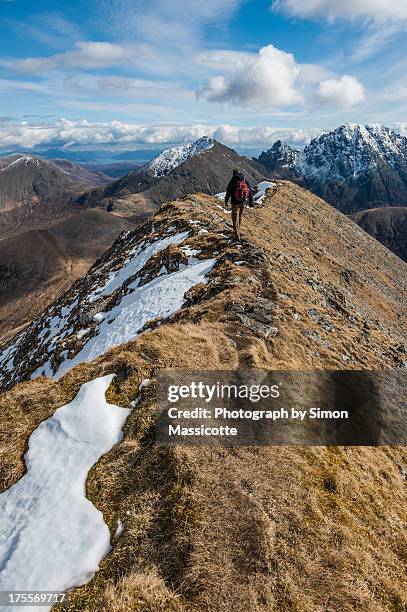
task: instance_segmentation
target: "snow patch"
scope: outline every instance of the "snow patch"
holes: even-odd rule
[[[98,328],[98,334],[90,338],[72,359],[68,359],[62,363],[54,377],[58,379],[68,370],[81,363],[95,359],[117,345],[123,344],[135,339],[142,330],[145,324],[155,319],[165,319],[172,315],[180,309],[184,303],[184,293],[195,285],[201,283],[206,283],[206,276],[212,269],[217,259],[197,260],[192,259],[185,268],[171,274],[158,276],[148,283],[138,288],[138,280],[130,283],[129,288],[132,292],[124,296],[120,302],[109,311],[109,318],[103,319]]]
[[[268,181],[261,181],[257,186],[257,191],[255,195],[253,196],[253,200],[258,203],[261,203],[264,199],[266,195],[268,190],[276,188],[276,183]]]
[[[117,522],[117,528],[115,533],[114,536],[115,539],[119,537],[123,533],[124,529],[123,523],[119,520]]]
[[[215,194],[215,196],[214,197],[220,200],[224,201],[224,200],[226,196],[226,192],[220,192],[222,193]]]
[[[110,534],[101,514],[86,497],[85,484],[89,469],[122,438],[122,428],[130,410],[106,402],[105,394],[114,376],[110,375],[95,379],[83,385],[72,402],[56,410],[53,416],[40,424],[30,437],[28,451],[25,456],[27,472],[19,481],[0,496],[0,590],[43,590],[62,591],[87,583],[98,569],[99,562],[110,551]],[[5,607],[5,611],[14,612],[15,607]]]
[[[76,336],[79,340],[81,339],[91,331],[91,328],[85,328],[87,329],[82,329],[77,332]]]
[[[227,214],[231,214],[231,210],[227,209],[222,206],[218,204],[214,205],[221,210],[222,210],[223,213]]]
[[[110,273],[108,278],[104,285],[95,289],[90,296],[89,301],[93,302],[103,296],[111,294],[117,289],[121,287],[125,281],[139,272],[151,257],[169,246],[173,244],[178,244],[184,241],[188,236],[190,232],[180,232],[166,237],[146,245],[144,242],[133,249],[121,268],[115,271]]]
[[[147,379],[143,379],[139,385],[139,390],[143,390],[142,389],[147,387],[151,385],[151,380],[146,378]]]
[[[35,166],[39,167],[41,165],[41,161],[37,158],[27,155],[22,155],[22,156],[13,161],[7,166],[1,170],[1,172],[5,172],[12,168],[20,166]]]

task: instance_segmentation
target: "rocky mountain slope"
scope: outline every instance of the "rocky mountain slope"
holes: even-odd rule
[[[263,218],[271,213],[271,208],[256,208],[248,213],[256,240],[252,247],[231,244],[229,236],[230,223],[218,200],[205,196],[192,196],[167,206],[150,221],[120,237],[89,272],[7,346],[0,362],[0,375],[6,385],[42,373],[59,376],[74,365],[95,358],[117,344],[131,340],[143,329],[177,311],[186,300],[181,296],[197,283],[216,276],[208,273],[219,260],[251,257],[251,250],[271,248],[268,261],[273,270],[276,265],[292,274],[291,289],[284,280],[284,288],[288,294],[301,296],[308,309],[299,308],[300,319],[292,326],[301,330],[302,345],[314,365],[325,361],[330,354],[330,366],[369,363],[369,345],[376,364],[389,367],[399,355],[390,349],[403,342],[402,310],[405,306],[400,299],[405,268],[400,269],[400,260],[359,229],[357,225],[312,195],[287,183],[278,192],[272,200],[275,219]],[[322,266],[333,267],[330,282],[321,278],[317,269]],[[301,238],[291,245],[285,237],[298,226]],[[234,269],[235,282],[246,270],[244,265]],[[364,341],[364,355],[358,355],[358,342]],[[298,211],[302,201],[307,204],[306,215]],[[315,320],[318,335],[306,325]],[[200,219],[200,210],[209,217],[204,225]],[[385,303],[386,318],[378,316]],[[284,251],[277,251],[277,244],[285,245]],[[377,333],[381,341],[370,343]],[[318,310],[327,307],[326,317]],[[327,219],[321,226],[323,214]],[[380,356],[375,353],[380,345]]]
[[[104,188],[89,191],[79,198],[78,202],[83,206],[95,205],[118,211],[129,211],[135,208],[156,206],[163,202],[181,197],[189,193],[201,192],[215,194],[224,190],[230,178],[233,168],[238,167],[252,184],[257,183],[264,177],[264,170],[247,158],[240,156],[234,151],[214,140],[204,137],[194,142],[167,149],[143,166]]]
[[[1,374],[4,388],[25,380],[0,396],[1,455],[0,490],[5,491],[24,474],[23,456],[29,434],[59,407],[71,401],[83,383],[113,372],[117,375],[107,395],[108,402],[133,410],[126,423],[123,440],[97,462],[88,475],[86,495],[102,513],[110,529],[112,549],[91,581],[72,592],[64,609],[125,612],[129,609],[192,612],[202,611],[320,610],[401,610],[406,606],[404,561],[407,453],[403,448],[199,447],[159,446],[154,439],[156,375],[163,369],[382,369],[407,367],[406,304],[402,292],[407,280],[407,266],[345,216],[298,186],[284,182],[268,192],[259,206],[246,212],[241,245],[231,240],[230,216],[216,198],[197,194],[166,205],[148,222],[119,239],[89,272],[26,329],[2,349]]]
[[[405,261],[407,261],[407,207],[386,207],[361,211],[350,217],[364,230]]]
[[[61,158],[56,158],[48,161],[61,170],[74,181],[85,186],[92,186],[110,183],[113,179],[111,177],[96,169],[91,168],[91,167],[75,163],[71,161]]]
[[[90,186],[108,182],[112,179],[100,173],[65,160],[45,160],[22,153],[0,158],[0,338],[36,317],[48,304],[61,295],[78,277],[82,276],[93,263],[111,244],[119,234],[139,221],[140,217],[134,214],[131,220],[93,210],[85,211],[74,202],[77,196]]]
[[[64,216],[5,237],[0,242],[0,338],[15,329],[26,324],[42,312],[47,305],[56,299],[70,287],[75,280],[84,275],[97,258],[110,246],[120,233],[133,227],[129,220],[115,216],[98,209],[89,209]]]
[[[274,176],[291,179],[297,181],[345,213],[352,213],[365,209],[386,206],[407,206],[407,138],[399,135],[382,126],[351,124],[346,124],[313,140],[303,151],[296,150],[279,141],[269,150],[260,155],[259,160]]]
[[[26,155],[14,155],[6,159],[3,157],[0,172],[0,214],[17,209],[24,209],[27,215],[35,214],[35,210],[45,207],[56,208],[62,208],[76,194],[80,193],[81,187],[65,173],[51,163],[39,158]]]
[[[0,158],[0,226],[4,231],[17,226],[29,226],[34,222],[48,218],[52,220],[61,212],[75,207],[75,199],[89,187],[110,182],[112,179],[96,171],[63,159],[47,160],[29,155],[17,153],[9,156]]]

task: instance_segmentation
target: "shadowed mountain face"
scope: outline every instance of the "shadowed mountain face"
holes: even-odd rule
[[[73,281],[85,273],[94,262],[111,244],[123,230],[131,228],[142,218],[134,211],[130,220],[98,210],[84,210],[74,203],[78,195],[91,185],[109,182],[110,178],[102,174],[66,160],[46,160],[28,155],[15,154],[0,159],[0,337],[28,322],[69,287]]]
[[[244,173],[249,182],[256,184],[264,178],[265,170],[255,163],[216,141],[204,137],[193,143],[166,150],[142,167],[106,187],[89,191],[79,198],[78,203],[87,206],[99,206],[116,210],[127,210],[137,203],[155,206],[163,202],[181,197],[189,193],[201,192],[215,194],[225,190],[233,169],[237,168]]]
[[[258,161],[274,176],[293,180],[309,189],[343,212],[349,214],[365,209],[386,206],[407,206],[407,139],[383,127],[367,125],[346,124],[313,140],[302,152],[278,141],[270,150],[261,154]]]
[[[109,176],[101,171],[91,167],[78,164],[62,158],[50,159],[50,163],[57,167],[69,177],[76,182],[85,186],[100,185],[110,183],[113,179]]]
[[[37,225],[34,229],[29,229],[0,240],[0,337],[28,322],[46,307],[52,301],[57,298],[78,278],[83,275],[99,256],[106,250],[122,231],[130,229],[134,226],[130,221],[98,209],[91,209],[64,216],[58,220]]]
[[[3,230],[12,229],[18,226],[28,226],[35,222],[42,221],[49,217],[51,221],[63,211],[74,208],[75,199],[89,186],[109,182],[111,179],[103,174],[62,159],[48,160],[23,154],[15,154],[7,157],[0,158],[0,226]]]
[[[55,209],[63,208],[73,196],[81,190],[80,186],[64,172],[49,162],[26,155],[1,159],[0,180],[0,214],[17,209],[25,209],[27,215],[35,214],[36,209],[43,209],[47,207]]]
[[[407,261],[407,207],[387,207],[362,211],[351,216],[352,219],[364,230],[405,261]]]

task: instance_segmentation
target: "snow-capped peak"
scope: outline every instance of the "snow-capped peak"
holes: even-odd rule
[[[41,161],[37,158],[33,157],[29,155],[22,155],[16,159],[6,166],[7,167],[2,170],[4,171],[14,167],[21,166],[40,166]]]
[[[293,155],[291,167],[295,170],[297,174],[309,180],[327,181],[354,178],[377,168],[380,163],[384,163],[394,168],[401,163],[407,164],[407,138],[399,135],[387,128],[378,124],[365,125],[354,123],[347,123],[328,133],[325,133],[311,141],[302,152],[297,152]]]
[[[334,130],[323,133],[318,137],[313,139],[302,151],[295,149],[280,141],[276,141],[271,149],[260,155],[259,160],[270,170],[280,172],[285,171],[310,182],[325,183],[332,181],[342,181],[353,180],[370,172],[376,172],[380,166],[386,166],[398,172],[400,168],[407,168],[407,138],[396,133],[383,125],[375,124],[364,125],[356,123],[345,123]]]
[[[214,140],[205,136],[194,142],[176,146],[165,150],[148,163],[146,165],[147,170],[156,177],[166,176],[173,170],[188,159],[202,152],[212,148],[214,145]]]

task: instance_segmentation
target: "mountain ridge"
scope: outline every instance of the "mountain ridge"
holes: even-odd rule
[[[118,321],[124,321],[119,305],[124,301],[126,313],[138,312],[137,319],[125,324],[125,329],[133,329],[134,337],[157,317],[165,319],[165,299],[161,296],[152,310],[145,302],[149,284],[158,274],[166,288],[174,274],[180,273],[203,260],[223,261],[221,253],[228,253],[231,265],[236,258],[250,259],[267,238],[263,227],[273,227],[272,234],[266,240],[284,242],[290,252],[273,254],[284,268],[296,270],[302,283],[312,291],[321,292],[332,316],[342,318],[345,311],[349,328],[342,338],[345,342],[359,333],[364,337],[364,352],[368,354],[367,339],[372,328],[381,338],[382,354],[389,350],[394,359],[402,359],[394,347],[402,343],[399,328],[403,310],[399,302],[401,288],[395,289],[407,267],[400,269],[400,260],[332,207],[298,187],[285,182],[274,194],[266,195],[264,202],[272,203],[279,225],[268,216],[262,228],[264,204],[247,213],[247,221],[255,232],[256,244],[243,243],[242,250],[229,244],[230,222],[218,199],[197,194],[165,206],[151,220],[119,239],[91,269],[87,276],[78,282],[55,304],[4,349],[0,373],[7,384],[33,374],[64,372],[66,368],[65,362],[80,363],[77,356],[84,349],[88,358],[102,353],[111,345],[130,340],[117,331]],[[347,260],[333,266],[335,278],[326,285],[311,267],[303,279],[308,251],[315,267],[320,261],[329,266],[333,253]],[[304,335],[313,345],[317,364],[331,342],[304,329]],[[382,319],[376,328],[375,300],[387,302],[387,320]],[[348,258],[350,250],[360,261],[358,266],[371,270],[362,274],[349,268]],[[221,236],[218,241],[212,233],[207,237],[207,226],[216,227]],[[320,316],[310,303],[306,320]],[[354,363],[343,348],[343,362],[339,356],[339,363]],[[237,279],[245,268],[234,266],[234,275]],[[307,203],[306,214],[299,211],[301,201]],[[288,236],[295,229],[298,240],[294,243]],[[379,270],[383,268],[384,277],[375,273],[375,260]],[[199,219],[199,210],[206,220],[204,226]],[[366,363],[360,355],[356,363]],[[338,294],[338,279],[343,288]],[[389,365],[388,357],[381,363]],[[393,345],[388,341],[394,336]]]
[[[224,190],[235,167],[239,168],[251,183],[257,183],[264,179],[264,169],[248,158],[242,157],[232,150],[213,139],[203,137],[194,142],[164,150],[152,160],[124,177],[115,181],[105,188],[99,188],[83,194],[77,201],[81,206],[100,206],[117,210],[122,207],[126,208],[126,201],[134,204],[156,206],[166,201],[199,191],[213,195]]]
[[[117,241],[88,274],[35,321],[14,355],[18,384],[0,396],[2,469],[0,473],[0,492],[12,486],[26,471],[23,459],[30,433],[59,407],[72,400],[83,384],[103,375],[116,374],[107,395],[108,403],[132,408],[120,442],[97,462],[88,474],[85,493],[109,526],[112,548],[91,580],[69,593],[69,610],[125,612],[132,608],[180,612],[270,610],[357,610],[379,610],[384,612],[405,607],[405,475],[407,456],[404,447],[219,447],[160,445],[155,442],[157,376],[161,370],[370,370],[399,368],[401,374],[407,365],[405,310],[400,291],[407,278],[407,265],[360,229],[355,223],[312,194],[292,183],[280,181],[277,189],[267,192],[259,207],[245,212],[242,244],[233,242],[230,215],[217,199],[200,193],[163,205],[154,218]],[[99,342],[102,330],[118,323],[118,307],[128,308],[132,300],[134,314],[146,313],[147,321],[128,327],[135,337],[121,345],[122,334],[106,352],[81,363],[70,363],[88,342]],[[52,355],[51,372],[68,365],[58,381],[42,376],[28,380],[33,370]],[[185,282],[170,313],[162,311],[164,289],[176,288],[181,275]],[[199,265],[208,267],[202,283],[191,272]],[[154,306],[149,313],[137,307],[147,303]],[[74,301],[81,296],[82,313]]]
[[[262,153],[258,159],[267,169],[276,175],[296,181],[312,191],[343,212],[350,214],[362,209],[393,205],[400,206],[407,205],[407,138],[397,134],[384,126],[353,124],[349,123],[341,126],[314,139],[301,151],[279,141],[270,149]]]

